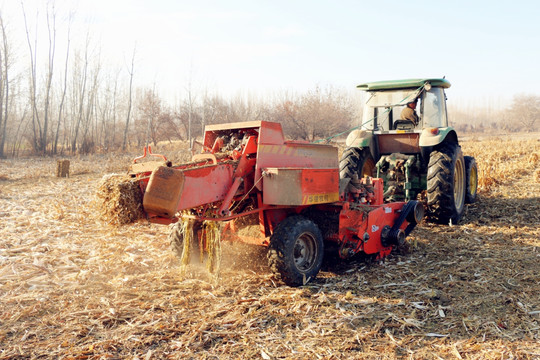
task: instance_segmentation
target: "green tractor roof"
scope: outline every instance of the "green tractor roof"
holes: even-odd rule
[[[431,86],[436,87],[448,88],[452,85],[448,80],[439,78],[428,78],[424,79],[416,79],[394,80],[371,82],[358,85],[357,88],[367,91],[382,90],[404,89],[411,88],[418,88],[422,86],[427,83],[431,83]]]

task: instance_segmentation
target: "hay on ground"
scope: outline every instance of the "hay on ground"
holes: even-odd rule
[[[70,179],[54,177],[55,158],[2,160],[0,166],[0,257],[0,359],[64,359],[372,359],[539,359],[540,325],[540,182],[533,181],[538,165],[529,163],[530,153],[540,153],[540,142],[511,138],[463,142],[463,153],[477,157],[480,184],[487,184],[481,174],[487,174],[497,181],[479,189],[478,202],[467,206],[462,222],[451,226],[422,223],[410,234],[408,250],[394,252],[380,264],[362,258],[327,264],[313,281],[296,289],[277,282],[267,266],[264,249],[237,243],[221,243],[223,254],[219,283],[214,284],[205,278],[184,278],[167,243],[168,227],[141,221],[120,227],[103,226],[92,203],[102,175],[125,168],[126,159],[111,159],[98,168],[94,156],[77,159]],[[245,250],[242,262],[232,258]]]

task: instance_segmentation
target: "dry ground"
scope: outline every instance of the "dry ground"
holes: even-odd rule
[[[265,266],[257,266],[257,253],[234,257],[230,254],[241,249],[228,249],[219,283],[214,285],[201,270],[182,278],[167,242],[168,227],[139,223],[117,228],[98,222],[92,202],[101,175],[124,169],[129,159],[96,157],[72,158],[72,177],[54,178],[55,161],[51,159],[0,161],[0,359],[42,358],[237,359],[386,359],[401,358],[424,359],[540,359],[540,143],[537,139],[514,140],[498,139],[468,140],[463,145],[464,153],[476,156],[479,165],[481,190],[478,202],[467,209],[460,225],[446,226],[423,224],[410,235],[408,249],[393,254],[382,263],[369,263],[360,259],[326,267],[314,282],[300,288],[290,288],[275,282]]]

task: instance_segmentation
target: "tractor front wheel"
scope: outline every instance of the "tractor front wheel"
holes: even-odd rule
[[[297,286],[304,285],[317,275],[322,265],[324,249],[324,245],[321,232],[317,225],[312,221],[302,216],[295,215],[287,218],[279,224],[271,237],[270,242],[268,256],[270,269],[284,281],[288,286]]]
[[[451,222],[456,224],[462,216],[464,210],[466,187],[466,180],[464,159],[459,144],[450,143],[444,144],[430,154],[430,158],[428,166],[427,183],[427,192],[428,208],[430,217],[440,223],[446,223]]]

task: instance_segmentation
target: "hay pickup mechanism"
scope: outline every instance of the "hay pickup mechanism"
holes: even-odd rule
[[[131,168],[131,174],[139,179],[143,197],[143,206],[149,221],[162,224],[175,223],[170,236],[173,247],[182,253],[185,234],[178,230],[183,221],[192,221],[191,230],[195,245],[204,252],[207,246],[205,222],[223,222],[221,237],[268,247],[269,266],[288,285],[299,286],[314,278],[321,268],[324,252],[334,251],[341,258],[347,258],[361,252],[382,258],[388,255],[394,247],[403,243],[406,237],[423,217],[423,205],[416,201],[383,203],[383,179],[356,176],[339,179],[338,149],[334,146],[294,141],[285,141],[280,123],[257,121],[206,126],[202,153],[194,155],[191,162],[173,166],[160,155],[152,154],[149,148],[149,155],[162,157],[162,161],[141,163],[136,158]]]

